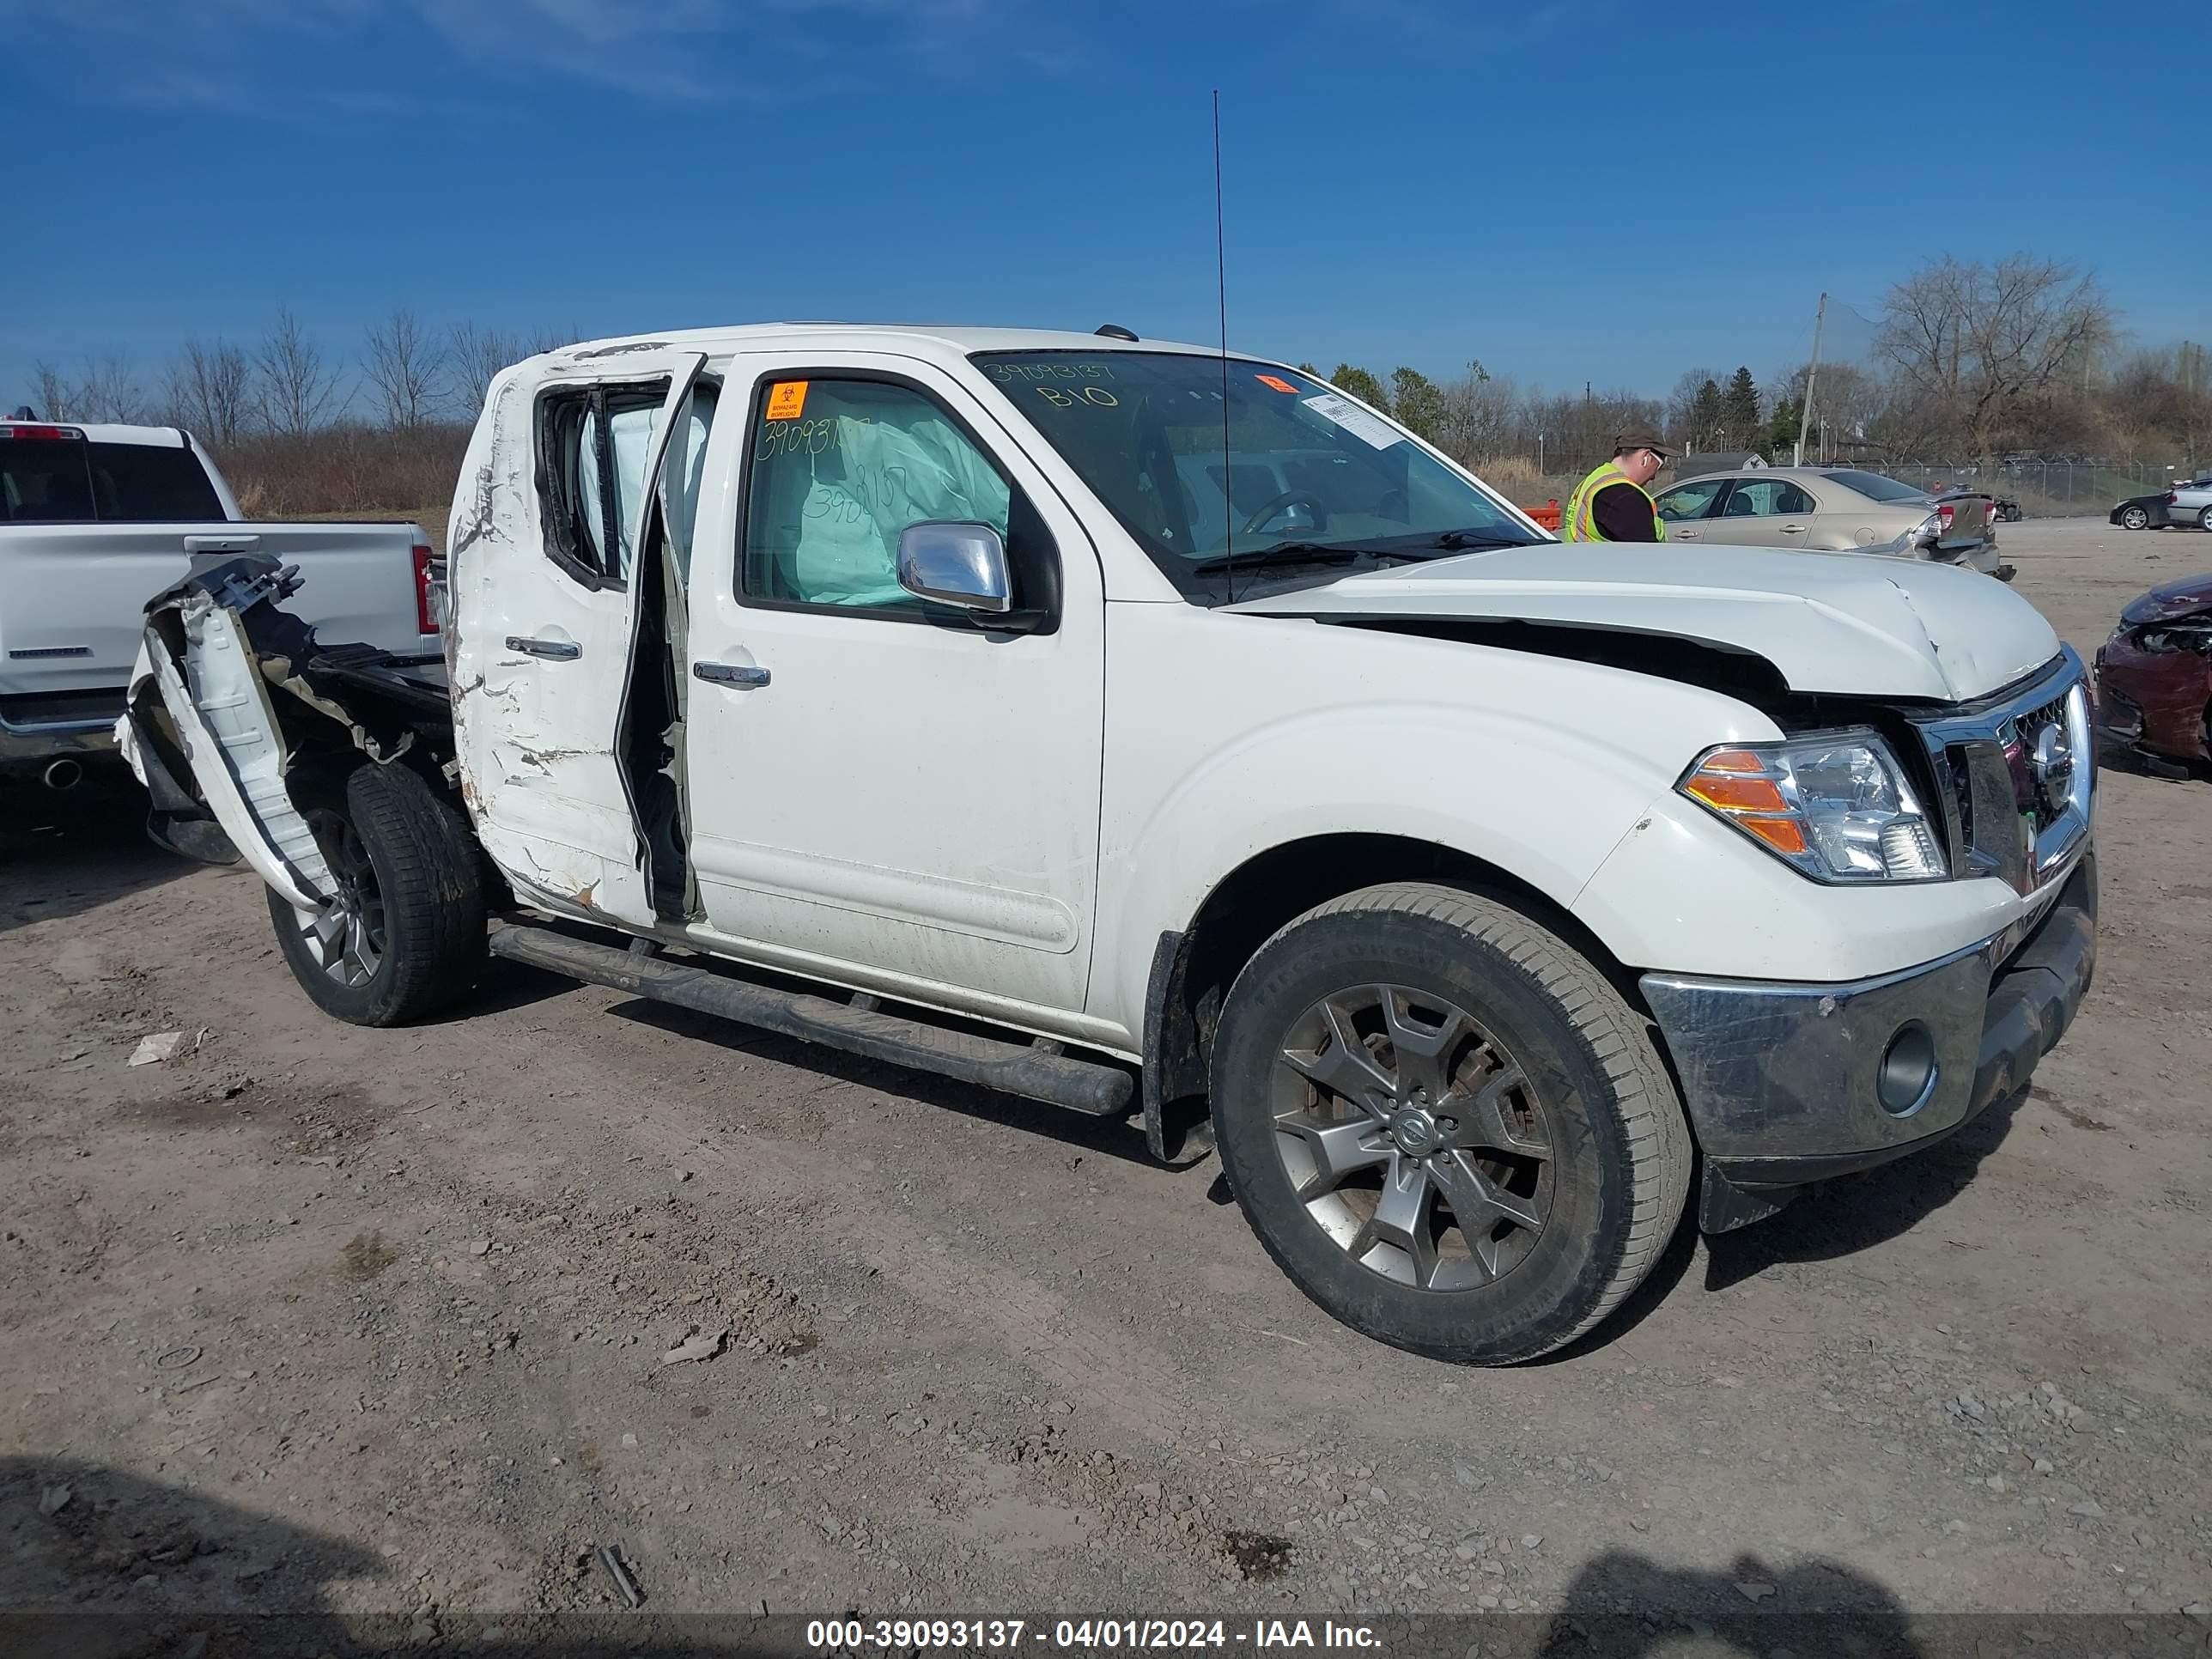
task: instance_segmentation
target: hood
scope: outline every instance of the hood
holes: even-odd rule
[[[2131,627],[2170,620],[2197,611],[2212,609],[2212,574],[2179,579],[2156,587],[2130,602],[2121,613],[2122,624]]]
[[[2061,647],[2049,623],[2026,601],[1991,578],[1966,569],[1867,555],[1822,555],[1791,550],[1542,543],[1357,574],[1322,586],[1268,596],[1229,607],[1238,612],[1375,621],[1462,618],[1563,623],[1693,640],[1747,653],[1771,662],[1793,691],[1960,702],[1991,693],[2048,664]]]

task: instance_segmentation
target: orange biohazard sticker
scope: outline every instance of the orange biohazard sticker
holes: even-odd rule
[[[1297,394],[1297,389],[1294,385],[1279,377],[1265,373],[1255,376],[1261,383],[1279,392],[1293,395]]]
[[[796,420],[802,416],[809,382],[776,382],[772,386],[766,410],[766,419],[769,421]]]

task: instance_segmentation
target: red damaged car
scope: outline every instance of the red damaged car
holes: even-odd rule
[[[2130,603],[2122,614],[2120,624],[2095,655],[2098,726],[2109,738],[2134,750],[2186,760],[2212,761],[2212,733],[2208,733],[2208,715],[2212,715],[2212,574],[2164,584]]]

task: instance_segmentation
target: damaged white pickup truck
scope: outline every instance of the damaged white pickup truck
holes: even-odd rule
[[[1494,1364],[1543,1354],[1603,1320],[1658,1258],[1698,1176],[1698,1221],[1721,1230],[1766,1214],[1804,1183],[1926,1148],[2025,1083],[2087,989],[2094,956],[2094,769],[2081,665],[2024,600],[1969,572],[1783,550],[1563,544],[1402,428],[1291,368],[1127,337],[787,325],[605,343],[533,358],[497,378],[470,447],[452,521],[447,683],[373,648],[325,642],[278,607],[292,580],[268,558],[213,564],[155,600],[125,728],[169,842],[220,856],[225,837],[268,881],[276,932],[300,984],[338,1018],[389,1024],[455,1004],[493,954],[1086,1113],[1140,1118],[1155,1155],[1176,1160],[1215,1146],[1258,1239],[1306,1293],[1358,1330],[1421,1353]]]

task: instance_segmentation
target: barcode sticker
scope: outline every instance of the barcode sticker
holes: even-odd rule
[[[1303,399],[1304,404],[1339,427],[1376,448],[1383,449],[1403,441],[1403,434],[1384,421],[1344,398],[1335,394],[1322,394]]]

